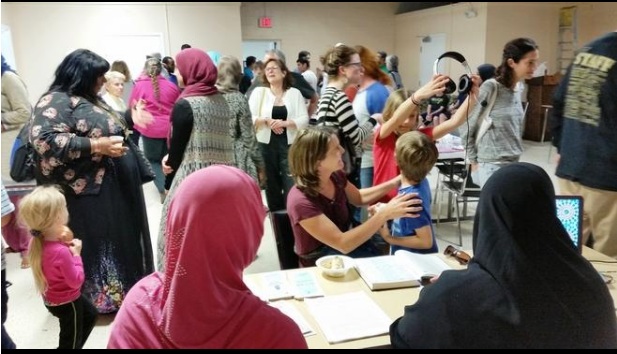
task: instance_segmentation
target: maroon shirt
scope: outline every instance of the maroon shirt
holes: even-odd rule
[[[316,197],[309,196],[294,186],[290,191],[287,198],[287,210],[293,229],[295,241],[295,253],[301,256],[306,255],[315,250],[323,244],[312,236],[300,225],[300,221],[314,217],[323,214],[335,223],[342,232],[347,231],[350,227],[349,218],[349,214],[347,206],[347,197],[344,190],[347,183],[347,179],[343,171],[337,171],[330,176],[335,185],[335,198],[332,200],[320,194]]]

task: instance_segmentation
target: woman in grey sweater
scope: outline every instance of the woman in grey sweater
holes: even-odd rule
[[[466,142],[468,158],[472,171],[473,182],[482,186],[495,171],[506,164],[518,161],[520,156],[523,152],[522,135],[524,118],[524,113],[521,101],[521,94],[523,90],[522,79],[531,79],[538,64],[539,52],[537,44],[530,38],[517,38],[507,43],[503,49],[502,62],[498,68],[496,77],[485,82],[481,85],[478,101],[483,103],[476,106],[470,115],[468,131],[461,127],[462,142]],[[484,132],[478,133],[483,122],[489,128]]]

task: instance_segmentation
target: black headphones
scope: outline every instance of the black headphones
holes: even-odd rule
[[[471,78],[473,74],[471,69],[468,64],[464,56],[457,52],[451,51],[445,53],[438,57],[434,63],[433,70],[433,74],[436,75],[438,74],[438,65],[441,59],[446,58],[450,58],[455,60],[461,63],[466,70],[466,74],[462,75],[459,80],[458,87],[458,92],[462,94],[468,94],[471,90],[473,84]],[[453,80],[450,78],[446,84],[445,94],[451,94],[457,90],[457,86]]]

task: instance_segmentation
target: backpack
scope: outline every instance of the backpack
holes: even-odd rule
[[[23,182],[33,180],[35,176],[34,148],[30,142],[29,138],[30,130],[30,122],[26,122],[15,139],[11,152],[10,161],[10,175],[13,180],[17,182]]]

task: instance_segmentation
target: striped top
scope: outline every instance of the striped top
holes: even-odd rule
[[[361,156],[362,150],[362,143],[366,138],[372,134],[372,131],[376,124],[375,118],[370,118],[361,125],[359,123],[354,114],[352,105],[344,92],[334,87],[327,87],[324,94],[319,100],[317,114],[319,125],[340,127],[343,132],[353,143],[358,153],[357,156]],[[321,123],[323,117],[324,123]]]

